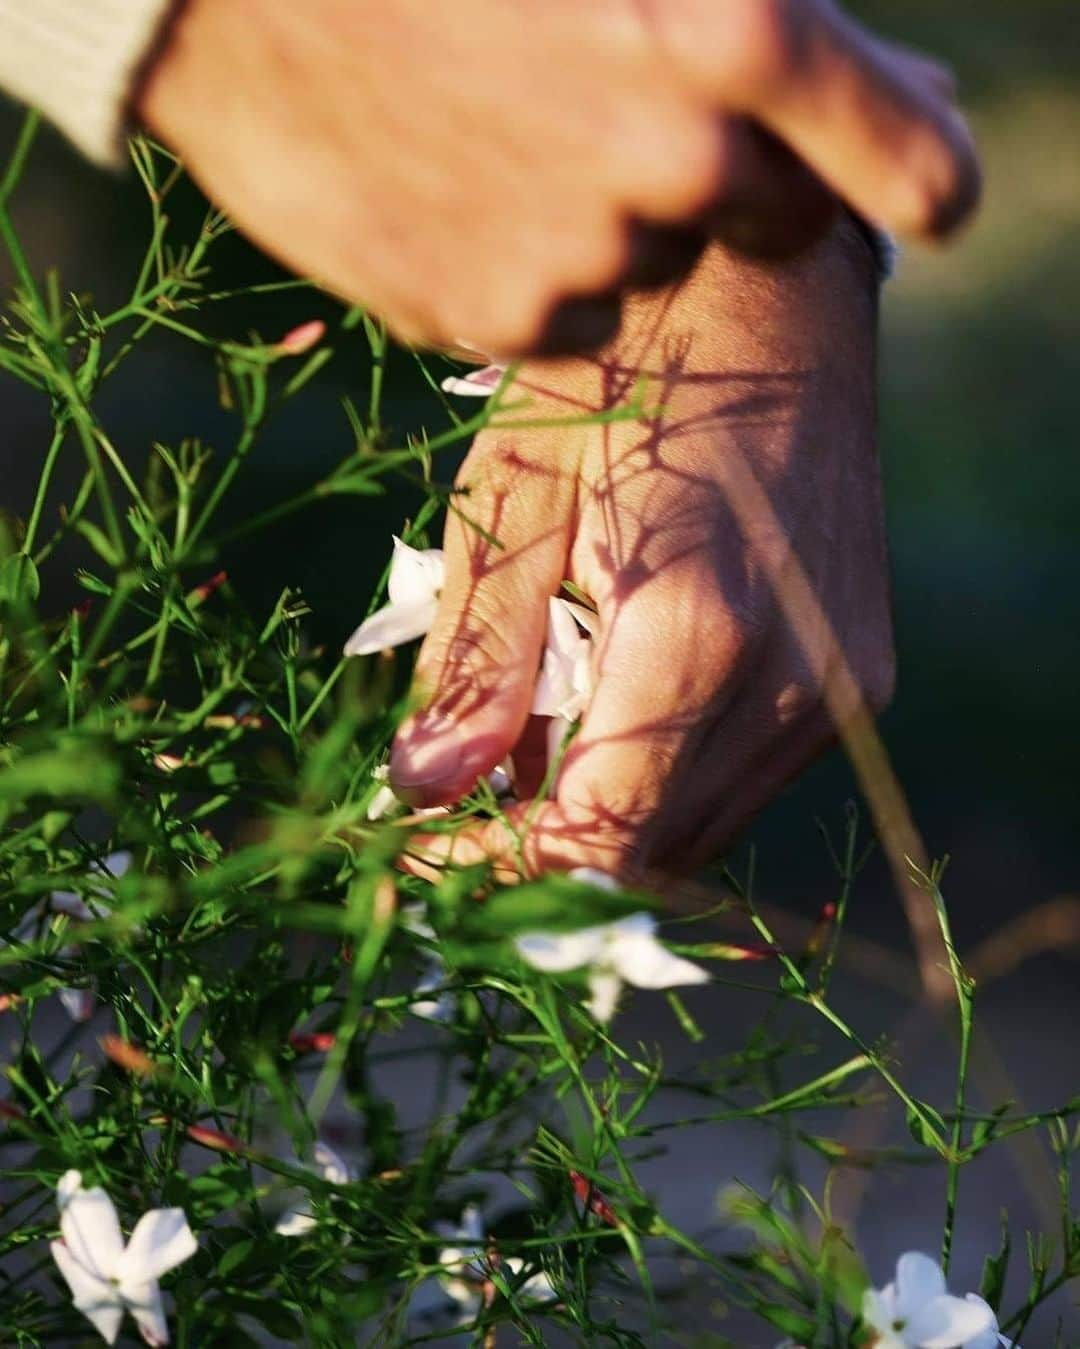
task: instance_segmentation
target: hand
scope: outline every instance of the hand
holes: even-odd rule
[[[724,847],[758,809],[834,738],[836,725],[883,706],[892,692],[893,664],[885,543],[874,439],[875,277],[867,241],[845,220],[805,257],[764,268],[714,245],[686,284],[632,305],[617,346],[597,358],[524,365],[507,400],[530,399],[517,418],[568,418],[624,403],[641,374],[653,416],[555,430],[504,423],[479,435],[460,472],[460,513],[449,516],[445,539],[447,575],[436,621],[420,653],[416,678],[428,704],[399,733],[390,765],[395,789],[419,806],[455,801],[514,747],[520,793],[536,792],[544,768],[543,727],[529,713],[550,596],[569,578],[597,603],[593,694],[547,802],[527,801],[509,811],[514,833],[498,820],[423,840],[416,856],[469,862],[490,857],[504,873],[591,866],[630,880],[646,871],[690,868]]]
[[[950,76],[934,63],[876,39],[825,0],[549,0],[527,6],[505,0],[382,0],[376,5],[346,0],[187,0],[136,101],[141,118],[182,155],[195,178],[254,240],[291,267],[383,315],[404,339],[448,346],[462,338],[499,354],[595,348],[616,331],[622,288],[667,283],[691,269],[708,233],[751,254],[791,254],[819,237],[831,224],[836,192],[870,219],[904,234],[943,235],[969,213],[978,193],[978,171],[969,134],[953,107]]]

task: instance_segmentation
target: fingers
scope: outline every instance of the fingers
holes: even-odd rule
[[[513,434],[489,432],[479,436],[460,473],[459,513],[449,514],[445,539],[446,580],[436,619],[418,659],[416,682],[424,705],[399,731],[391,756],[391,779],[397,792],[416,805],[427,806],[459,800],[508,753],[524,726],[532,698],[547,619],[548,597],[558,589],[564,576],[574,501],[576,467],[573,431],[560,439],[559,452],[551,455],[540,433],[521,430]]]
[[[719,23],[713,0],[642,1],[675,63],[716,105],[750,116],[783,140],[833,189],[865,217],[899,232],[927,237],[946,235],[970,214],[979,196],[980,174],[971,135],[953,104],[941,70],[883,43],[826,0],[730,0]]]
[[[526,802],[508,812],[506,821],[494,820],[455,833],[411,840],[412,868],[491,861],[500,880],[586,865],[628,881],[640,880],[656,859],[656,844],[667,830],[669,809],[678,798],[689,808],[695,787],[680,776],[680,767],[738,681],[740,664],[746,651],[745,635],[727,608],[701,588],[701,570],[692,563],[672,564],[671,573],[620,599],[597,639],[597,680],[583,723],[567,751],[551,802]],[[657,679],[657,661],[664,661],[663,678]]]
[[[718,148],[721,158],[715,200],[701,213],[700,222],[709,234],[750,257],[781,258],[802,251],[826,233],[836,213],[837,200],[833,192],[780,140],[746,118],[726,118],[718,124]]]

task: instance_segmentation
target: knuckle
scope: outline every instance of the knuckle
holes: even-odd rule
[[[628,269],[631,249],[629,223],[613,217],[582,228],[576,235],[559,269],[559,284],[554,299],[558,301],[574,295],[598,294],[615,289]],[[550,293],[545,298],[549,314],[553,298]]]
[[[684,219],[692,218],[700,214],[722,196],[732,173],[729,138],[720,133],[714,119],[695,119],[692,124],[688,122],[670,137],[670,150],[666,157],[665,178],[666,215]]]
[[[920,139],[908,156],[909,168],[901,206],[903,224],[910,232],[933,237],[946,233],[974,208],[980,193],[980,178],[974,161],[956,151],[936,136]]]
[[[470,684],[487,685],[521,663],[519,645],[510,632],[507,617],[485,587],[477,587],[470,598],[468,605],[449,625],[437,627],[430,635],[424,647],[421,676],[433,669],[439,669],[438,687],[443,693]]]
[[[741,90],[754,97],[777,88],[792,74],[798,64],[799,40],[805,26],[805,10],[789,0],[736,0],[725,15],[725,74],[734,92]]]

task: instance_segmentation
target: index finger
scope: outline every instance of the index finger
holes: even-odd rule
[[[972,134],[953,103],[941,71],[884,42],[826,0],[732,0],[718,8],[712,0],[641,0],[672,59],[721,110],[749,115],[788,144],[830,186],[865,218],[902,233],[932,237],[944,236],[970,215],[979,198],[981,176]]]

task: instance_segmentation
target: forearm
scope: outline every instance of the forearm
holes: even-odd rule
[[[175,5],[175,0],[0,0],[0,86],[15,98],[40,108],[89,158],[102,165],[121,162],[132,94],[140,73]]]

